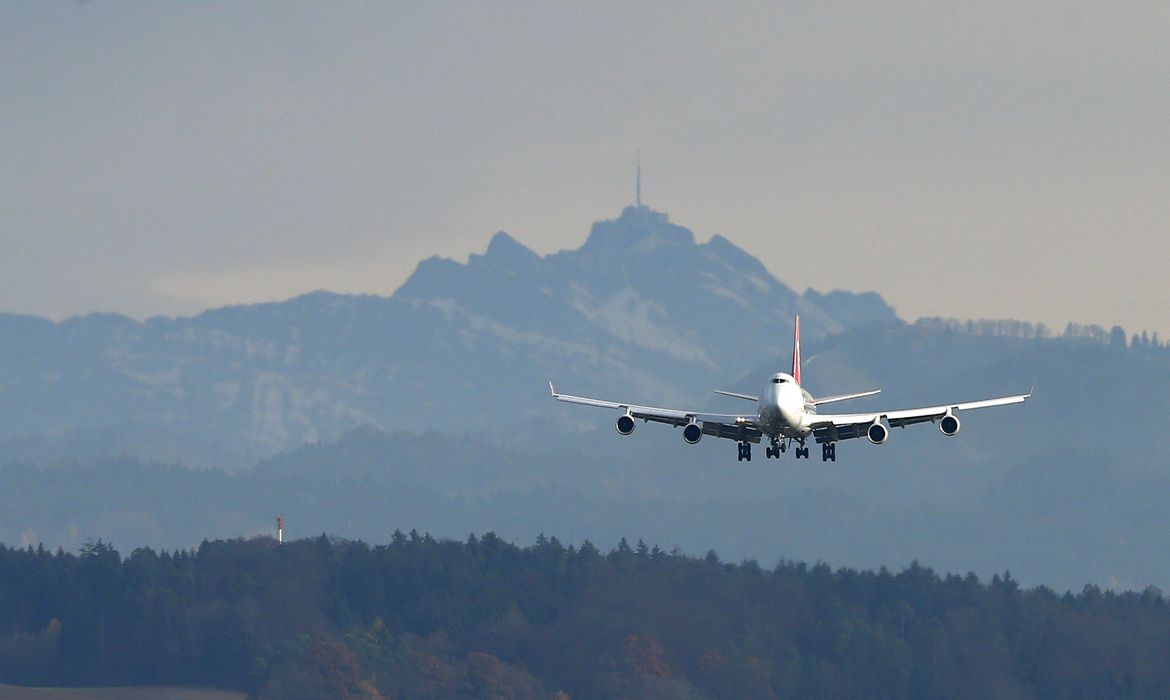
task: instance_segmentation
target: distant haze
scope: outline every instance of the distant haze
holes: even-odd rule
[[[614,216],[634,199],[634,154],[642,153],[644,201],[705,238],[722,232],[794,288],[877,290],[907,319],[928,315],[1019,318],[1062,327],[1067,320],[1170,333],[1170,245],[1166,244],[1170,213],[1170,6],[1163,3],[993,3],[858,7],[797,4],[748,9],[693,2],[628,5],[345,3],[139,3],[4,2],[0,16],[0,310],[59,318],[103,309],[137,316],[187,314],[223,304],[281,299],[314,289],[387,294],[399,287],[420,259],[436,254],[463,260],[502,229],[541,254],[581,246],[593,221]]]

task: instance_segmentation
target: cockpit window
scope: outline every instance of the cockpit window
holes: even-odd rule
[[[776,384],[783,383],[784,383],[784,379],[780,377],[776,377],[771,381]]]

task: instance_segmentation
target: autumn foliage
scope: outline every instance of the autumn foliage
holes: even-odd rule
[[[915,564],[896,574],[784,562],[769,570],[751,562],[724,564],[712,553],[701,560],[625,541],[606,554],[589,543],[569,547],[542,535],[534,546],[518,547],[489,534],[459,542],[397,532],[385,546],[320,537],[279,545],[269,538],[207,542],[195,550],[170,553],[139,549],[124,558],[107,542],[90,543],[77,554],[0,547],[0,683],[47,685],[188,684],[240,689],[258,698],[543,698],[1168,697],[1170,688],[1170,611],[1159,591],[1117,593],[1088,586],[1078,594],[1021,588],[1007,573],[982,583],[974,576],[942,576]]]

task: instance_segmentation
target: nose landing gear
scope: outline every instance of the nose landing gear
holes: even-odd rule
[[[771,446],[766,449],[766,458],[780,458],[781,454],[786,451],[786,443],[782,442],[777,438],[771,438]]]

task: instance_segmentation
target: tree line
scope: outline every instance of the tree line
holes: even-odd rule
[[[0,683],[31,685],[193,684],[244,690],[255,697],[428,698],[1145,697],[1170,697],[1170,612],[1160,591],[1115,592],[1088,585],[1077,594],[1021,587],[1007,572],[983,583],[974,574],[941,576],[916,563],[897,573],[784,562],[767,569],[752,561],[724,564],[713,551],[700,558],[624,540],[607,553],[588,542],[573,547],[542,535],[531,547],[511,544],[490,533],[461,542],[396,531],[387,545],[320,537],[279,544],[269,538],[205,542],[196,549],[173,552],[136,549],[124,558],[109,542],[89,542],[78,553],[0,546]]]
[[[1119,325],[1108,329],[1096,324],[1085,325],[1072,322],[1067,323],[1062,333],[1056,335],[1046,324],[1008,319],[980,319],[966,320],[938,317],[926,317],[916,321],[913,325],[920,328],[962,333],[969,335],[1029,339],[1047,339],[1057,337],[1068,339],[1079,339],[1106,343],[1114,347],[1136,351],[1165,351],[1168,347],[1167,343],[1160,339],[1156,331],[1151,333],[1147,330],[1132,334],[1127,340],[1126,331]]]

